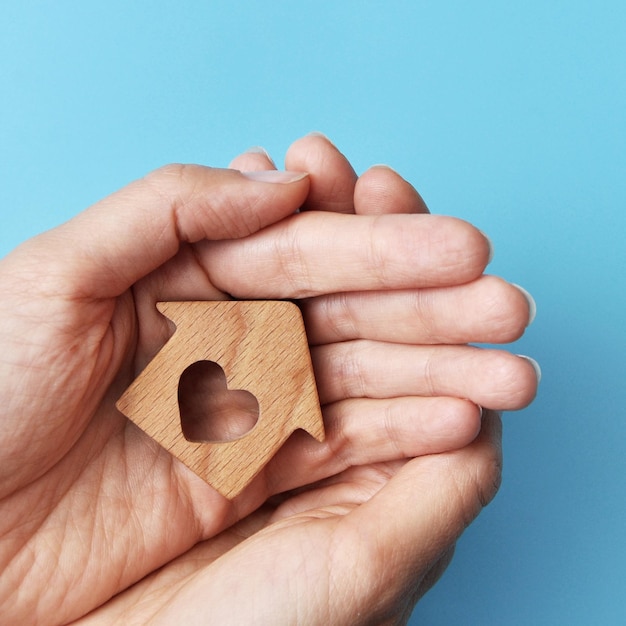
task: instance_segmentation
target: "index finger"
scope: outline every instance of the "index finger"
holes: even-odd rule
[[[300,298],[343,291],[364,291],[376,289],[405,289],[463,284],[481,275],[490,258],[490,243],[480,231],[465,221],[456,218],[423,214],[381,215],[348,215],[325,212],[307,212],[291,216],[244,239],[233,241],[201,242],[197,253],[214,286],[238,298]]]

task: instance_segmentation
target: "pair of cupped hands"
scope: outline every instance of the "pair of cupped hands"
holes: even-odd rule
[[[416,190],[391,169],[375,165],[358,178],[347,159],[324,137],[314,133],[292,144],[285,157],[286,171],[280,173],[263,150],[252,150],[236,158],[228,169],[176,165],[162,168],[106,198],[67,223],[24,243],[0,262],[0,399],[0,612],[6,623],[199,624],[401,624],[449,563],[457,537],[496,493],[501,477],[501,424],[497,411],[524,408],[536,394],[537,374],[533,361],[501,350],[475,348],[468,343],[507,343],[519,337],[533,317],[534,304],[524,290],[483,272],[492,254],[489,240],[472,225],[455,218],[431,215]],[[302,309],[326,428],[324,444],[298,431],[235,501],[226,500],[115,410],[116,399],[172,335],[171,325],[155,308],[156,301],[230,299],[295,299]]]

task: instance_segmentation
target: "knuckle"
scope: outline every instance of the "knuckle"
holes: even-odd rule
[[[389,284],[389,270],[393,270],[392,266],[395,265],[389,255],[388,241],[393,240],[389,238],[388,230],[391,225],[388,220],[383,219],[384,216],[374,216],[369,224],[369,231],[367,235],[368,245],[365,250],[366,254],[367,271],[375,278],[376,284],[382,287]]]
[[[303,252],[297,227],[294,223],[292,228],[284,229],[276,239],[273,256],[278,264],[278,274],[285,285],[285,295],[291,298],[303,298],[310,294],[311,280]]]
[[[325,316],[327,322],[334,336],[343,339],[355,339],[359,336],[352,306],[353,299],[349,294],[344,292],[330,296],[326,299],[325,306],[326,307]]]
[[[338,374],[343,382],[342,386],[344,391],[345,397],[349,398],[366,397],[367,387],[361,354],[362,342],[360,341],[350,342],[349,348],[344,352],[343,357],[339,363],[339,370]]]
[[[426,395],[431,396],[437,396],[438,380],[439,377],[437,373],[440,365],[437,361],[436,357],[437,353],[437,349],[430,349],[425,356],[423,367],[423,382]]]
[[[189,204],[189,196],[193,194],[194,185],[190,170],[195,167],[177,163],[173,163],[161,167],[147,174],[141,181],[163,204],[169,207],[178,239],[185,240],[190,239],[189,229],[185,215],[185,207]]]
[[[438,317],[435,313],[436,307],[434,294],[432,290],[424,289],[426,290],[417,290],[410,294],[410,309],[414,323],[418,327],[420,336],[423,336],[425,341],[437,341],[442,339],[441,333],[436,332],[436,324]]]
[[[337,345],[323,347],[315,351],[314,365],[316,377],[318,381],[318,389],[322,403],[330,403],[350,398],[357,398],[364,397],[367,385],[364,374],[360,346],[361,340],[345,342]]]
[[[153,190],[160,195],[169,195],[169,192],[178,187],[185,182],[189,175],[189,170],[194,167],[179,163],[172,163],[160,167],[148,173],[142,180],[146,184]]]

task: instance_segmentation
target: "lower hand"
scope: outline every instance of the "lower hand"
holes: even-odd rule
[[[480,428],[480,406],[518,409],[534,396],[536,381],[531,364],[508,353],[434,344],[509,340],[521,332],[528,318],[528,305],[518,290],[497,279],[480,278],[490,251],[482,234],[460,220],[423,215],[415,191],[391,173],[397,204],[408,207],[405,215],[374,215],[366,181],[382,174],[375,167],[355,183],[344,163],[334,182],[344,182],[343,192],[332,197],[322,183],[333,178],[304,148],[316,142],[321,153],[342,161],[331,147],[311,138],[293,147],[287,162],[301,159],[313,174],[272,183],[251,179],[236,172],[195,167],[166,167],[108,198],[65,225],[26,243],[1,262],[3,298],[0,477],[0,607],[15,621],[65,622],[103,605],[96,618],[142,622],[165,611],[197,610],[218,623],[248,608],[272,623],[272,611],[321,611],[338,618],[332,623],[355,623],[355,606],[392,613],[407,610],[406,589],[427,587],[446,560],[457,535],[495,491],[499,478],[499,430],[493,414],[483,418],[483,432],[470,447],[443,453],[470,443]],[[241,298],[300,298],[303,303],[328,434],[324,446],[296,435],[239,498],[229,503],[114,410],[115,400],[172,333],[153,306],[157,300],[216,299],[229,295]],[[308,584],[334,587],[346,572],[364,569],[362,584],[349,580],[343,597],[299,597]],[[490,310],[516,313],[496,328],[475,303],[486,296],[501,305]],[[223,587],[235,576],[257,599],[226,596]],[[259,580],[296,583],[297,589],[268,595]],[[370,593],[368,580],[392,580],[382,596]],[[463,321],[450,315],[450,303],[468,304]],[[394,561],[388,553],[401,538],[409,544]],[[343,203],[340,214],[325,212],[332,199]],[[351,616],[344,619],[332,606],[341,604]],[[295,577],[311,564],[311,579]],[[310,211],[293,214],[306,201]],[[165,604],[161,584],[171,591]],[[378,368],[384,358],[395,366]],[[412,376],[397,377],[412,366]],[[318,573],[326,562],[326,579]]]

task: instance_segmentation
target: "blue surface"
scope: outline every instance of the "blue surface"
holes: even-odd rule
[[[120,2],[4,2],[0,7],[0,255],[30,235],[54,225],[154,167],[174,160],[225,166],[233,155],[258,143],[280,156],[293,139],[313,129],[328,133],[361,170],[373,163],[389,162],[418,187],[434,212],[464,216],[491,235],[497,252],[491,270],[527,287],[538,301],[538,318],[515,350],[536,356],[544,369],[540,395],[530,410],[505,416],[505,476],[500,495],[461,540],[455,560],[439,585],[420,602],[411,624],[626,624],[626,500],[625,421],[626,195],[626,3],[621,1],[431,2]]]

